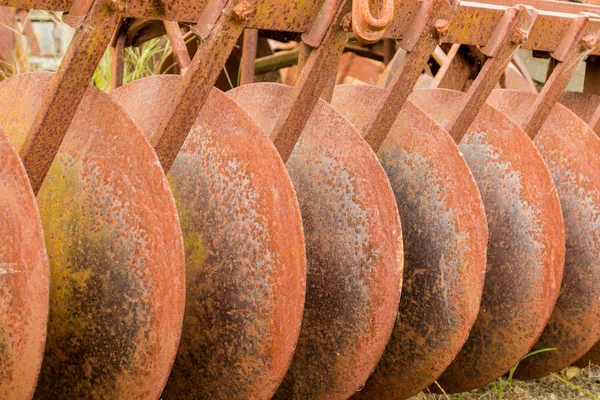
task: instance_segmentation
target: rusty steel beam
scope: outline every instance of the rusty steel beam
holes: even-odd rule
[[[538,18],[528,40],[523,44],[521,48],[552,52],[556,50],[558,43],[556,39],[565,36],[570,28],[572,20],[581,12],[600,15],[600,6],[543,0],[485,0],[481,2],[460,2],[455,16],[450,25],[448,35],[444,38],[444,42],[483,46],[491,37],[493,29],[500,20],[506,8],[519,3],[532,6],[539,10]],[[256,12],[247,23],[247,28],[274,30],[293,32],[306,32],[318,15],[322,2],[309,2],[294,0],[282,2],[278,0],[260,0],[257,5]],[[146,3],[135,1],[123,1],[122,17],[166,20],[197,23],[209,0],[166,0],[150,8]],[[410,27],[410,22],[421,4],[417,1],[395,3],[393,20],[383,37],[398,39],[402,39]],[[0,0],[1,5],[32,9],[49,9],[59,11],[68,11],[73,3],[73,0]],[[590,18],[590,29],[600,31],[600,17]],[[591,54],[600,54],[600,49],[595,49]],[[492,1],[496,4],[485,4]]]

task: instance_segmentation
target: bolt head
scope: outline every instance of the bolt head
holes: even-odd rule
[[[434,27],[438,38],[441,38],[447,35],[449,27],[449,21],[445,19],[439,19],[434,23]]]
[[[245,23],[249,21],[252,16],[254,12],[254,9],[247,0],[243,0],[236,5],[233,9],[233,12],[239,22]]]
[[[593,35],[591,34],[589,34],[583,37],[584,48],[587,51],[591,50],[595,48],[597,42],[597,38]]]
[[[521,28],[517,28],[511,38],[511,42],[514,44],[520,45],[526,42],[528,38],[529,33],[528,31]]]

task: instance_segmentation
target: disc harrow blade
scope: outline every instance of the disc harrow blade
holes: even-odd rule
[[[298,197],[305,230],[308,262],[306,303],[299,340],[291,366],[274,398],[321,399],[345,399],[360,389],[378,361],[390,337],[397,311],[401,285],[403,259],[401,230],[398,212],[389,183],[374,154],[352,125],[329,105],[320,99],[311,115],[287,164]],[[272,84],[250,84],[234,89],[228,93],[253,115],[266,132],[271,132],[293,89],[284,85]]]
[[[531,348],[547,323],[559,292],[564,262],[564,229],[559,200],[550,174],[534,144],[519,126],[493,107],[484,105],[460,143],[459,147],[476,181],[483,200],[489,231],[485,282],[479,314],[465,345],[437,382],[447,392],[462,392],[483,386],[509,371]],[[461,92],[440,89],[436,90],[418,90],[413,93],[412,100],[443,125],[453,116],[466,94]],[[430,389],[440,391],[434,384]]]
[[[270,140],[248,114],[230,98],[217,89],[213,89],[168,174],[169,181],[176,200],[184,236],[187,261],[186,307],[180,348],[164,394],[165,398],[181,399],[216,398],[248,398],[267,399],[272,396],[289,366],[299,333],[305,296],[306,274],[306,259],[301,217],[293,187],[284,165]],[[127,84],[114,92],[113,97],[143,129],[147,136],[151,135],[166,111],[162,104],[168,102],[182,77],[162,75],[149,77]]]
[[[31,399],[36,385],[43,355],[48,315],[49,281],[49,265],[38,208],[24,168],[18,155],[4,131],[0,128],[0,159],[2,163],[0,170],[0,223],[2,239],[0,243],[0,399]]]
[[[183,243],[174,202],[156,156],[138,128],[109,97],[96,89],[89,88],[79,108],[37,197],[49,255],[51,284],[48,330],[45,352],[35,398],[104,398],[137,399],[159,398],[169,373],[179,340],[184,304],[184,262]],[[32,73],[17,76],[0,83],[0,120],[16,148],[20,149],[52,77],[50,73]]]
[[[477,315],[484,281],[487,227],[483,206],[476,184],[455,143],[442,127],[412,103],[408,101],[377,154],[393,188],[403,227],[405,258],[402,296],[392,336],[380,361],[364,388],[353,397],[368,399],[405,399],[431,385],[450,363],[464,343]],[[342,85],[335,88],[332,105],[343,114],[362,132],[377,111],[376,106],[385,94],[385,89],[363,85]]]
[[[598,219],[600,211],[600,140],[590,127],[564,106],[556,104],[535,138],[534,142],[544,158],[552,175],[561,203],[566,233],[566,257],[561,291],[550,321],[533,349],[557,348],[528,358],[518,365],[515,375],[519,379],[531,379],[541,377],[566,367],[585,354],[600,338],[600,325],[597,320],[600,313],[600,225]],[[490,95],[489,103],[500,109],[516,121],[520,121],[535,102],[536,95],[508,90],[497,90]]]
[[[575,92],[565,92],[560,99],[560,103],[564,105],[595,130],[600,130],[591,124],[598,122],[593,120],[597,117],[596,113],[600,105],[600,96],[595,94]]]

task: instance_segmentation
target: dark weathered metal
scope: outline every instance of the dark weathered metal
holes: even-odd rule
[[[600,296],[598,290],[600,286],[600,227],[596,217],[600,209],[600,140],[586,124],[563,106],[556,104],[535,138],[535,143],[551,172],[562,207],[566,233],[566,257],[561,291],[550,321],[533,349],[553,348],[557,350],[536,354],[520,363],[515,375],[521,379],[537,378],[558,370],[574,362],[589,350],[600,337],[600,326],[597,321],[600,310]],[[528,111],[537,98],[535,94],[505,90],[492,92],[489,102],[519,123],[526,119]]]
[[[275,398],[318,399],[345,399],[361,388],[382,354],[391,334],[397,312],[401,285],[403,260],[401,228],[393,193],[382,169],[372,151],[348,121],[325,102],[319,99],[287,163],[287,167],[295,187],[303,218],[308,258],[307,295],[299,341],[290,368],[276,394]],[[267,132],[271,131],[293,93],[291,88],[275,84],[254,84],[239,87],[229,92],[237,102],[249,111]]]
[[[107,398],[138,399],[159,398],[176,354],[184,311],[185,265],[182,237],[174,201],[163,172],[153,151],[137,126],[107,95],[90,87],[80,105],[37,197],[50,261],[51,282],[48,330],[45,352],[35,398]],[[22,148],[28,130],[51,84],[52,73],[32,73],[15,77],[0,83],[0,120],[16,148]]]
[[[213,89],[193,126],[168,175],[177,204],[184,237],[187,261],[186,311],[180,348],[165,393],[165,398],[250,398],[267,399],[273,395],[290,363],[300,328],[305,293],[306,265],[301,217],[291,181],[273,145],[260,128],[241,107],[217,89]],[[160,105],[171,98],[182,77],[162,75],[133,82],[116,91],[113,96],[149,136],[166,112]]]
[[[354,397],[368,399],[405,399],[432,384],[450,363],[464,343],[478,312],[484,278],[487,241],[487,225],[481,200],[476,184],[457,146],[444,129],[408,100],[377,155],[386,172],[394,192],[402,223],[405,254],[402,296],[394,329],[384,354],[365,386]],[[387,93],[379,87],[361,85],[343,85],[337,87],[332,105],[346,116],[359,130],[363,130],[378,111],[377,104]]]
[[[119,17],[107,5],[106,1],[100,0],[92,4],[90,9],[78,27],[57,72],[54,76],[50,85],[46,90],[43,104],[37,109],[34,121],[28,126],[29,131],[23,145],[19,148],[19,152],[29,176],[34,193],[38,192],[77,110],[79,103],[86,93],[87,87],[100,60],[109,44],[114,32],[119,24]]]
[[[4,131],[0,129],[0,159],[2,163],[0,170],[0,226],[2,230],[2,240],[0,244],[0,398],[6,399],[25,400],[32,399],[43,357],[48,311],[49,281],[49,268],[41,222],[36,202],[24,168],[16,152]]]
[[[465,345],[449,367],[437,381],[446,392],[461,392],[482,386],[504,374],[528,353],[547,323],[559,292],[564,262],[565,246],[564,227],[559,200],[550,174],[540,154],[522,129],[504,115],[488,105],[484,105],[464,136],[459,146],[472,172],[482,197],[488,222],[489,236],[485,285],[479,314]],[[410,98],[443,125],[453,116],[466,94],[453,90],[416,90]],[[439,390],[435,384],[430,390]]]

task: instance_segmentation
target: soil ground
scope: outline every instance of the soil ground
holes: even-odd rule
[[[570,367],[560,372],[541,379],[525,382],[513,380],[510,384],[503,377],[486,387],[457,395],[434,395],[426,391],[414,396],[410,400],[491,400],[545,400],[600,399],[600,366],[593,366],[582,369]]]

